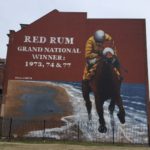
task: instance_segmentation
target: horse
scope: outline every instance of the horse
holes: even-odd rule
[[[119,109],[119,111],[117,114],[118,117],[121,123],[124,124],[125,122],[125,112],[121,96],[120,95],[121,84],[122,82],[119,78],[117,74],[114,69],[114,66],[109,61],[109,60],[101,58],[97,63],[97,66],[95,74],[91,80],[82,80],[82,94],[85,101],[87,111],[89,120],[91,120],[91,114],[92,104],[90,100],[90,93],[93,92],[95,100],[96,110],[99,117],[99,124],[98,131],[102,133],[106,133],[107,131],[107,130],[103,113],[103,105],[106,100],[110,99],[110,103],[108,109],[111,115],[112,113],[112,116],[115,108],[115,105],[117,105]]]

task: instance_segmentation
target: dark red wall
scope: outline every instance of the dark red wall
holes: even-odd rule
[[[85,43],[89,36],[91,36],[96,30],[101,29],[112,36],[115,42],[117,49],[117,53],[122,65],[129,73],[125,73],[122,68],[122,72],[124,77],[124,82],[143,83],[147,83],[147,69],[146,46],[146,41],[145,24],[145,20],[141,19],[86,19],[86,13],[62,13],[55,11],[53,11],[31,24],[17,32],[11,33],[10,37],[10,41],[8,46],[7,69],[7,79],[17,79],[14,77],[32,77],[32,80],[46,80],[69,81],[81,81],[85,62],[84,57],[84,53]],[[23,45],[23,46],[58,47],[80,47],[81,55],[67,54],[63,54],[67,60],[64,62],[71,62],[72,66],[69,68],[54,68],[46,67],[42,68],[32,67],[24,67],[25,61],[32,61],[31,54],[33,53],[23,53],[17,51],[17,47]],[[23,43],[25,35],[36,36],[44,36],[48,38],[50,36],[65,36],[74,37],[74,45],[51,45],[47,43],[43,44],[27,43]]]
[[[7,67],[8,65],[7,71],[8,79],[15,79],[15,77],[32,77],[32,80],[41,80],[74,81],[79,81],[82,79],[82,75],[84,66],[84,50],[85,40],[86,14],[84,13],[62,13],[56,12],[54,11],[43,17],[30,25],[19,31],[15,33],[11,34],[13,40],[9,42],[8,50]],[[63,55],[66,59],[65,63],[70,62],[72,64],[70,68],[56,68],[46,67],[42,68],[32,67],[23,67],[26,65],[24,65],[26,61],[33,61],[32,56],[31,58],[32,53],[27,53],[19,52],[17,51],[17,47],[22,45],[28,47],[32,46],[49,47],[55,48],[53,47],[79,48],[81,52],[79,55],[73,54],[63,54]],[[52,36],[53,37],[74,37],[74,44],[72,45],[67,45],[51,44],[47,43],[43,44],[27,43],[23,43],[25,34],[26,35],[35,36],[43,36],[47,38],[47,39]],[[57,54],[55,53],[45,53],[48,54]],[[60,62],[61,63],[63,61],[55,61],[56,62]],[[45,59],[43,62],[46,63]],[[49,62],[53,62],[54,61],[49,61]],[[38,60],[36,61],[40,61],[42,60]]]

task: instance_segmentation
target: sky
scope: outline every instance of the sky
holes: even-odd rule
[[[146,19],[147,46],[148,68],[150,68],[150,15],[150,7],[149,9],[150,4],[150,0],[73,0],[75,1],[69,0],[0,0],[0,58],[6,58],[7,50],[8,38],[7,34],[9,33],[9,30],[13,30],[17,31],[20,30],[20,24],[29,24],[35,21],[53,10],[56,9],[60,11],[67,12],[87,12],[87,17],[90,18],[139,18]],[[150,74],[150,69],[149,70],[149,76]]]

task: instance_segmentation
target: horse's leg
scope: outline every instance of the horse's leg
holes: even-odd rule
[[[115,106],[115,100],[113,99],[111,99],[109,106],[109,108],[108,108],[111,115],[113,115],[114,110]]]
[[[91,90],[89,83],[89,81],[87,80],[83,80],[82,83],[82,91],[83,97],[85,101],[86,106],[88,114],[89,121],[90,119],[91,121],[91,113],[92,103],[91,103],[89,95]]]
[[[123,105],[122,99],[120,95],[119,94],[117,98],[116,96],[116,105],[118,106],[119,110],[119,111],[117,115],[121,123],[124,124],[125,122],[125,111]]]
[[[98,113],[100,126],[99,125],[98,131],[102,133],[106,133],[107,132],[107,128],[106,128],[104,116],[103,112],[103,108],[104,100],[103,100],[99,97],[98,97],[96,93],[95,97],[95,101],[97,113]]]

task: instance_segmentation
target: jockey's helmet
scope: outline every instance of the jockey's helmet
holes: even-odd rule
[[[105,32],[102,30],[97,30],[94,34],[94,40],[97,42],[103,42],[105,38]]]

